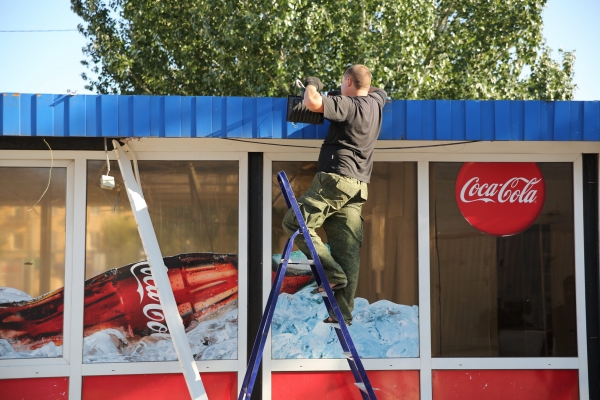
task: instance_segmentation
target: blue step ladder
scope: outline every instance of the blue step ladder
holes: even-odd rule
[[[360,390],[363,400],[375,400],[376,396],[374,392],[353,342],[348,329],[327,279],[295,197],[285,172],[281,171],[277,175],[277,179],[288,208],[292,208],[301,227],[287,240],[268,299],[265,311],[260,324],[259,331],[255,340],[245,376],[239,395],[238,400],[250,400],[265,344],[269,331],[284,277],[288,264],[309,264],[318,286],[325,290],[321,293],[328,311],[333,311],[338,323],[331,324],[334,328],[355,380],[355,384]],[[290,260],[295,238],[300,233],[302,233],[308,246],[312,260]]]

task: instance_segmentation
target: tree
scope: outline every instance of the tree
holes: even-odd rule
[[[327,0],[318,2],[305,0],[72,0],[72,9],[85,21],[78,28],[88,41],[83,53],[90,59],[83,62],[98,78],[92,79],[82,74],[89,83],[87,87],[100,93],[244,96],[287,96],[291,92],[293,77],[319,76],[329,90],[338,87],[341,75],[349,64],[362,63],[372,69],[375,85],[386,88],[392,98],[417,99],[571,99],[576,85],[572,84],[574,53],[561,51],[561,62],[554,61],[542,35],[542,11],[546,0]]]

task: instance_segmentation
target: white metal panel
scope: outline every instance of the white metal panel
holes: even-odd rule
[[[490,154],[457,154],[453,153],[435,154],[428,153],[426,154],[402,153],[389,151],[387,152],[375,152],[374,157],[375,162],[395,161],[396,162],[502,162],[574,162],[581,154],[564,153],[566,154],[537,154],[533,153],[529,154],[500,153]],[[318,152],[310,153],[294,153],[279,152],[267,154],[274,161],[317,161],[318,157]]]
[[[74,235],[74,203],[75,197],[74,183],[75,167],[76,161],[70,163],[67,169],[67,189],[65,207],[65,259],[63,299],[63,342],[62,351],[63,359],[68,363],[71,358],[71,346],[63,344],[72,342],[71,321],[73,316],[70,311],[70,307],[72,303],[73,281],[72,282],[74,268],[73,257]]]
[[[419,334],[421,367],[420,372],[420,398],[423,400],[428,400],[432,399],[432,372],[431,334],[430,279],[430,229],[429,206],[430,202],[429,195],[429,163],[425,162],[418,162],[417,175],[417,193],[418,199],[417,203],[418,221],[418,258],[419,306]]]
[[[465,369],[472,370],[498,369],[505,370],[511,370],[534,369],[538,370],[561,369],[578,369],[581,361],[575,357],[564,357],[532,358],[527,357],[520,358],[482,357],[480,358],[433,358],[431,362],[433,370],[461,370]]]
[[[0,379],[12,379],[33,378],[60,377],[69,377],[69,381],[71,380],[70,374],[71,368],[67,365],[37,365],[35,366],[8,366],[0,367]],[[69,399],[81,399],[81,394],[79,391],[79,397],[75,397],[77,393],[73,394],[69,392]],[[69,382],[69,390],[71,390],[71,383]],[[0,387],[2,381],[0,380]]]
[[[300,154],[317,154],[323,142],[322,139],[309,140],[305,139],[256,139],[232,140],[220,138],[144,138],[138,141],[130,141],[129,145],[139,159],[182,159],[191,160],[200,157],[207,159],[224,160],[236,153],[258,152],[287,154],[285,158],[292,159]],[[456,145],[451,141],[406,141],[402,140],[390,141],[377,141],[375,153],[376,160],[379,155],[392,154],[396,157],[409,157],[413,161],[436,160],[442,161],[446,154],[464,156],[470,154],[492,156],[499,154],[536,156],[534,155],[574,155],[584,153],[600,153],[600,142],[534,142],[488,141],[474,142],[462,145]],[[34,160],[44,156],[44,151],[18,150],[0,150],[0,160]],[[104,151],[83,151],[76,151],[78,157],[90,159],[105,159]],[[54,159],[74,159],[72,150],[53,150]],[[389,149],[394,147],[401,147],[401,149]],[[418,147],[420,146],[437,146],[435,147]]]
[[[72,155],[71,160],[59,159],[54,158],[53,162],[50,159],[46,160],[18,160],[2,159],[0,154],[0,167],[39,167],[48,168],[52,166],[54,168],[64,168],[69,166],[72,162]]]
[[[297,372],[326,370],[335,371],[341,370],[350,371],[348,363],[346,359],[271,359],[270,361],[273,371],[293,371]],[[375,359],[361,358],[365,370],[418,370],[421,366],[421,359],[417,358],[397,358]]]
[[[582,157],[579,157],[574,163],[573,167],[574,197],[574,236],[575,258],[575,277],[576,299],[577,333],[578,356],[579,362],[579,386],[581,399],[589,399],[587,352],[586,300],[585,295],[585,265],[584,242],[583,203],[583,166]]]
[[[74,182],[73,205],[71,212],[67,209],[67,215],[72,215],[72,255],[72,263],[66,266],[65,273],[70,272],[65,278],[65,292],[70,292],[67,304],[67,297],[65,297],[65,316],[69,313],[70,325],[65,324],[65,330],[68,329],[70,338],[63,346],[69,348],[69,356],[68,360],[70,364],[69,379],[69,399],[80,399],[82,388],[82,375],[81,371],[83,352],[84,300],[86,229],[86,201],[87,163],[85,159],[77,158],[74,163]]]
[[[239,172],[238,231],[238,340],[238,351],[237,364],[236,368],[238,381],[238,388],[241,388],[243,381],[246,368],[247,350],[247,344],[249,339],[247,334],[248,318],[248,272],[249,268],[248,263],[248,190],[248,155],[245,153],[239,161]],[[204,372],[205,370],[200,368]]]
[[[0,360],[0,372],[5,367],[17,367],[40,366],[56,366],[69,365],[69,361],[66,360],[63,355],[63,357],[51,358],[37,358],[15,359],[6,359]],[[4,376],[0,373],[0,380]]]
[[[178,361],[168,361],[164,362],[134,362],[112,363],[105,363],[83,364],[82,371],[82,376],[117,375],[155,374],[181,373],[181,367]],[[200,372],[227,372],[236,371],[238,364],[237,360],[217,360],[213,361],[197,361],[196,364]]]

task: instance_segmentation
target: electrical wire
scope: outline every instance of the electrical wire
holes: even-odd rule
[[[51,176],[53,165],[53,154],[52,150],[50,146],[45,139],[46,138],[43,138],[44,144],[45,142],[50,151],[51,155],[51,164],[49,172],[49,176],[47,186],[46,188],[38,200],[31,208],[27,210],[28,212],[33,210],[35,206],[39,203],[47,192],[49,188],[51,181]]]
[[[479,142],[482,142],[479,140],[471,140],[473,141],[452,142],[454,143],[440,144],[429,145],[413,146],[394,147],[380,148],[375,148],[375,150],[398,150],[405,149],[426,148],[441,147],[457,145],[461,145]]]
[[[317,146],[310,146],[292,145],[280,144],[272,143],[260,142],[256,142],[248,140],[245,140],[233,138],[221,138],[226,140],[237,141],[245,143],[267,145],[284,147],[305,148],[317,149],[321,147],[320,146],[316,147]]]
[[[0,33],[24,33],[53,32],[66,32],[79,31],[76,29],[52,29],[48,30],[0,30]]]
[[[110,163],[108,154],[107,149],[107,139],[108,138],[104,137],[104,147],[107,163],[107,171],[106,175],[109,175],[110,173]]]
[[[442,144],[425,145],[413,146],[391,147],[379,148],[375,148],[375,150],[399,150],[408,149],[429,148],[468,144],[472,143],[481,142],[480,140],[473,140],[469,141],[465,141]],[[304,148],[320,149],[322,146],[312,146],[292,145],[273,143],[262,142],[258,142],[247,140],[232,138],[222,138],[222,139],[247,143],[256,144],[285,147]]]

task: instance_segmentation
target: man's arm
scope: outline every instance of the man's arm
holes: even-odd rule
[[[323,99],[320,93],[318,92],[316,87],[312,85],[307,85],[304,95],[304,101],[306,106],[308,110],[319,113],[324,113],[324,108]]]
[[[381,107],[384,107],[387,101],[387,93],[383,89],[375,87],[370,87],[369,90],[369,94],[377,92],[378,97],[381,99],[380,102]]]

